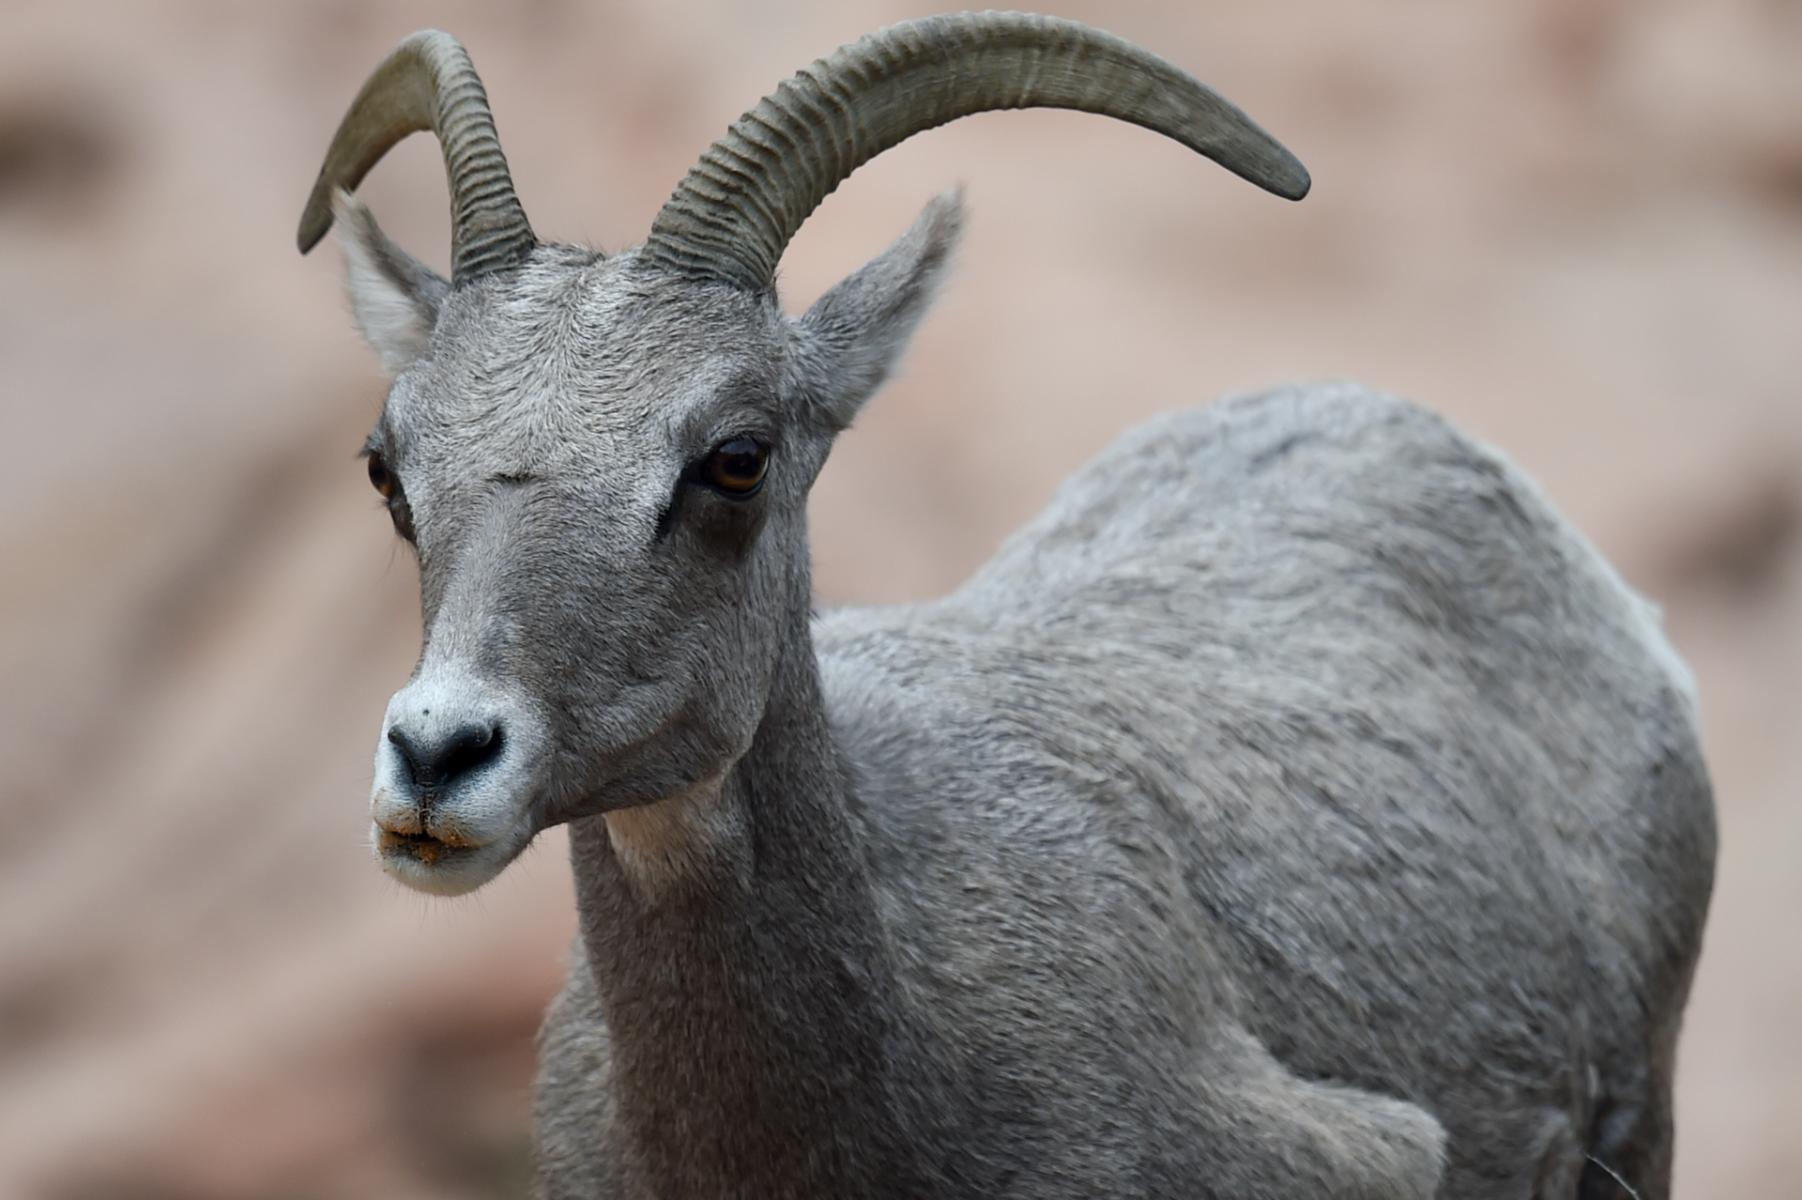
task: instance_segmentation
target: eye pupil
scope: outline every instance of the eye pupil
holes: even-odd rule
[[[767,471],[768,448],[754,439],[742,436],[733,438],[717,446],[704,462],[704,477],[711,486],[725,494],[743,497],[754,493],[760,486]]]

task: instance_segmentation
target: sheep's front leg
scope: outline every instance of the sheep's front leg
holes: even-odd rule
[[[1248,1198],[1332,1198],[1336,1200],[1435,1200],[1443,1175],[1446,1134],[1437,1120],[1417,1105],[1359,1089],[1299,1078],[1281,1065],[1251,1035],[1235,1030],[1224,1036],[1198,1084],[1203,1093],[1200,1115],[1208,1148],[1210,1195]]]

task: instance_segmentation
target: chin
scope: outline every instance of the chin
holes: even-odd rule
[[[437,896],[457,896],[473,892],[497,876],[523,849],[529,839],[515,839],[478,845],[455,844],[427,836],[394,834],[372,825],[372,846],[382,869],[390,876],[413,890]]]

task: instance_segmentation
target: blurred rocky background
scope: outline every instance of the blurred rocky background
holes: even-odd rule
[[[348,324],[335,252],[297,257],[292,230],[328,136],[366,71],[411,28],[436,23],[465,38],[486,78],[523,197],[541,233],[610,247],[635,242],[690,161],[740,111],[798,65],[871,28],[922,11],[894,2],[387,4],[7,1],[0,20],[0,1195],[30,1200],[489,1197],[523,1193],[532,1037],[573,925],[563,841],[554,836],[475,898],[434,903],[385,882],[363,847],[369,757],[385,697],[408,673],[418,640],[414,573],[353,458],[385,386]],[[1304,205],[1276,202],[1156,136],[1089,116],[990,114],[916,139],[861,172],[825,204],[786,257],[785,298],[796,309],[888,241],[934,191],[964,180],[973,213],[959,271],[898,381],[839,448],[815,495],[817,575],[825,603],[923,598],[956,583],[1078,463],[1145,414],[1287,379],[1350,375],[1427,402],[1508,452],[1653,597],[1697,674],[1724,827],[1719,888],[1681,1061],[1679,1195],[1704,1200],[1794,1196],[1802,1163],[1802,253],[1802,3],[1797,0],[1516,0],[1507,4],[1070,2],[1048,5],[1148,44],[1219,86],[1298,151],[1317,179]],[[443,264],[449,220],[436,147],[416,137],[379,167],[364,191],[391,233]]]

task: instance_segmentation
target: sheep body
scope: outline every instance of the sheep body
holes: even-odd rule
[[[866,999],[874,1046],[867,1139],[839,1149],[885,1166],[870,1194],[1428,1197],[1499,1200],[1572,1195],[1592,1153],[1650,1198],[1668,1194],[1674,1044],[1711,887],[1715,827],[1689,681],[1649,609],[1513,468],[1420,409],[1348,384],[1283,390],[1153,420],[1083,469],[961,589],[933,603],[829,613],[813,629],[824,705],[846,772],[850,887],[865,880],[872,932],[895,968]],[[547,1196],[636,1195],[645,1171],[619,1121],[596,959],[623,915],[588,889],[570,986],[546,1023],[538,1106],[542,1172]],[[574,826],[579,874],[611,853],[598,817]],[[696,1068],[674,1035],[658,1040],[672,1091]],[[704,1036],[708,1013],[688,1010],[690,1036]],[[789,1012],[802,1040],[819,1014]]]

